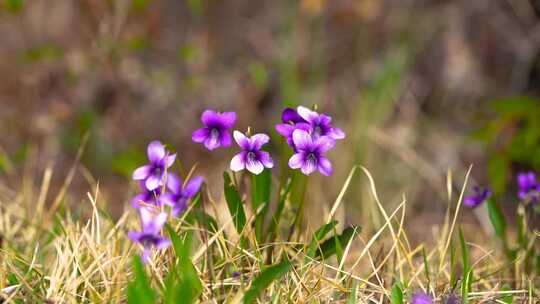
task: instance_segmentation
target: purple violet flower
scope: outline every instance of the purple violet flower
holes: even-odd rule
[[[535,173],[531,171],[523,173],[519,173],[517,177],[519,190],[518,195],[521,200],[529,199],[534,203],[538,202],[540,198],[540,183],[537,181]]]
[[[232,144],[231,136],[228,130],[233,127],[236,120],[236,112],[226,112],[220,113],[210,110],[205,110],[201,116],[201,120],[205,126],[193,132],[192,137],[193,142],[202,143],[209,150],[213,150],[221,146],[228,147]]]
[[[171,244],[170,240],[160,235],[160,232],[166,222],[167,214],[162,212],[154,216],[153,216],[151,211],[147,208],[139,208],[140,220],[141,218],[142,231],[132,231],[128,232],[128,237],[133,241],[142,245],[143,249],[141,256],[143,263],[147,263],[149,259],[152,247],[159,249],[167,248]]]
[[[300,105],[297,109],[298,114],[311,126],[311,134],[313,137],[328,136],[335,140],[341,139],[345,138],[345,133],[340,129],[335,127],[331,124],[332,118],[325,114],[320,114]]]
[[[147,153],[150,164],[137,168],[133,173],[132,179],[136,180],[140,180],[144,181],[145,187],[151,191],[163,185],[163,181],[166,169],[172,166],[176,158],[176,154],[169,155],[162,143],[158,141],[152,141],[148,146]]]
[[[492,193],[490,189],[488,188],[482,188],[478,186],[474,186],[473,189],[472,194],[468,196],[464,197],[463,202],[466,205],[472,208],[474,208],[480,205],[486,201],[490,197]]]
[[[144,206],[141,202],[152,205],[157,206],[162,206],[159,202],[159,198],[161,194],[161,188],[159,187],[153,190],[148,190],[145,185],[144,181],[141,181],[141,188],[143,192],[139,194],[132,198],[131,203],[132,207],[138,209]]]
[[[288,164],[292,169],[296,169],[300,168],[302,172],[307,176],[317,170],[322,174],[328,176],[332,174],[332,166],[329,160],[323,154],[335,146],[335,140],[327,136],[322,136],[314,138],[306,131],[298,129],[293,132],[293,138],[294,144],[298,152],[290,158]]]
[[[271,168],[275,165],[268,152],[261,150],[263,145],[269,142],[269,137],[265,134],[256,134],[250,137],[245,136],[244,134],[238,131],[234,131],[233,135],[235,140],[242,149],[242,151],[234,156],[231,161],[230,166],[231,170],[237,172],[246,169],[256,175],[260,174],[265,168]]]
[[[420,291],[416,291],[412,296],[411,301],[412,304],[433,304],[433,300],[432,297],[424,292]]]
[[[188,201],[198,193],[201,187],[204,178],[198,176],[188,181],[184,187],[181,179],[177,175],[173,174],[169,174],[167,178],[167,188],[170,192],[165,193],[159,197],[159,201],[161,205],[168,205],[172,207],[171,215],[177,217],[186,210],[188,206]]]

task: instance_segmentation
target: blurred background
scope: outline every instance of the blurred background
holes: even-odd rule
[[[69,192],[71,204],[87,204],[86,194],[99,181],[101,199],[118,215],[137,189],[130,180],[131,170],[145,162],[146,144],[157,138],[177,151],[184,173],[197,163],[197,172],[205,176],[216,199],[220,196],[222,172],[236,149],[209,151],[191,141],[191,133],[200,126],[200,113],[208,108],[238,112],[237,129],[270,132],[275,140],[271,150],[277,159],[279,139],[273,130],[284,106],[317,105],[322,112],[329,113],[348,136],[329,154],[336,170],[331,178],[313,177],[308,199],[316,222],[330,208],[354,164],[364,165],[373,174],[381,200],[390,211],[407,195],[408,225],[413,233],[425,234],[427,225],[442,223],[448,203],[446,175],[452,171],[454,191],[461,189],[468,166],[474,163],[470,184],[491,185],[510,213],[513,209],[515,188],[514,174],[520,170],[540,168],[540,0],[477,0],[473,1],[387,0],[218,1],[202,0],[0,0],[0,181],[2,188],[39,187],[45,167],[53,167],[52,186],[58,191],[74,162],[83,134],[89,132],[89,141]],[[360,173],[354,177],[338,215],[349,224],[381,223],[373,205],[367,179]],[[464,210],[466,222],[476,226],[474,211]]]

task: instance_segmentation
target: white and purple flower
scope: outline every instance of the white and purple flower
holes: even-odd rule
[[[176,217],[183,213],[187,209],[188,205],[188,201],[196,195],[199,191],[203,182],[203,178],[198,176],[188,181],[184,188],[183,182],[177,175],[173,174],[169,174],[167,178],[167,188],[170,192],[165,193],[159,197],[160,205],[168,205],[172,207],[171,215]]]
[[[311,129],[311,135],[314,137],[327,136],[335,140],[341,139],[345,138],[345,133],[339,128],[335,127],[331,124],[332,118],[325,114],[320,114],[300,105],[297,109],[298,114],[310,125]]]
[[[523,173],[519,173],[517,177],[519,190],[518,195],[521,200],[531,199],[529,200],[534,203],[540,201],[540,184],[537,180],[535,173],[531,171]]]
[[[484,203],[487,199],[488,200],[492,193],[490,189],[486,187],[487,188],[482,188],[478,186],[474,186],[473,189],[472,194],[463,198],[463,203],[467,206],[474,208]]]
[[[231,134],[227,131],[234,126],[236,119],[236,112],[226,112],[220,113],[210,110],[205,110],[201,116],[201,120],[205,126],[193,132],[192,137],[193,142],[202,143],[209,150],[213,150],[221,146],[228,147],[232,144]]]
[[[306,131],[298,129],[293,132],[292,138],[297,151],[289,160],[288,165],[294,169],[300,169],[305,175],[309,175],[317,170],[322,174],[326,176],[331,175],[333,170],[330,162],[323,154],[335,146],[335,140],[328,136],[313,137]]]
[[[161,236],[160,232],[164,225],[167,219],[167,214],[162,212],[154,216],[148,208],[139,208],[139,212],[141,221],[142,231],[132,231],[128,232],[128,237],[133,241],[142,245],[143,249],[141,256],[143,263],[147,263],[151,253],[151,248],[162,249],[167,248],[171,243],[170,239]]]
[[[138,168],[133,172],[132,178],[135,180],[139,180],[143,181],[147,190],[151,191],[158,188],[163,185],[163,181],[165,176],[166,170],[168,168],[173,164],[176,158],[176,154],[169,154],[162,143],[158,141],[152,141],[148,146],[147,151],[147,155],[150,162],[149,164]]]
[[[234,131],[233,135],[237,143],[242,149],[242,151],[234,156],[231,161],[230,166],[231,170],[237,172],[246,169],[256,175],[260,174],[265,168],[272,168],[274,165],[273,161],[268,152],[262,150],[263,145],[269,142],[269,137],[265,134],[256,134],[250,137],[249,137],[238,131]]]

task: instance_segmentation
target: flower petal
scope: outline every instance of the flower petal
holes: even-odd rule
[[[134,242],[140,242],[140,238],[142,234],[141,232],[135,231],[129,231],[128,234],[128,238],[132,240]]]
[[[176,174],[172,173],[169,173],[167,176],[167,182],[166,180],[167,186],[167,188],[173,193],[178,195],[181,194],[182,190],[182,186],[183,182],[181,178],[179,178]]]
[[[171,241],[167,238],[163,237],[160,237],[156,242],[155,247],[160,250],[169,247],[171,245]]]
[[[236,113],[234,112],[224,112],[220,114],[220,118],[219,119],[221,124],[224,128],[228,129],[233,127],[236,121]]]
[[[209,130],[208,128],[200,128],[192,133],[192,141],[199,143],[203,143],[209,136],[210,131]]]
[[[152,141],[148,146],[147,151],[148,159],[149,159],[151,163],[155,163],[159,162],[162,158],[164,158],[166,153],[165,148],[161,142],[157,141]]]
[[[166,168],[167,168],[171,167],[174,163],[176,159],[177,154],[175,153],[176,154],[167,155],[165,158],[165,162]]]
[[[187,183],[183,191],[183,196],[187,198],[190,198],[196,195],[199,191],[203,182],[204,181],[202,177],[198,176],[196,176]]]
[[[220,137],[218,133],[217,135],[211,133],[209,137],[208,136],[204,142],[204,146],[209,150],[213,150],[219,147],[220,147]]]
[[[288,164],[290,168],[295,169],[301,168],[304,161],[304,157],[303,153],[296,153],[290,158]]]
[[[163,175],[161,174],[152,174],[146,179],[145,184],[146,188],[150,191],[154,190],[158,188],[162,185],[163,179]]]
[[[300,150],[310,149],[312,145],[313,147],[313,142],[311,137],[308,132],[305,131],[300,129],[296,129],[293,133],[293,141],[296,148]]]
[[[221,146],[226,147],[224,148],[230,147],[232,143],[232,139],[230,133],[224,130],[222,130],[220,134],[220,142]]]
[[[286,124],[291,123],[296,123],[304,121],[304,120],[297,112],[297,111],[291,108],[285,108],[283,112],[282,113],[282,122]]]
[[[318,138],[317,138],[315,142],[316,147],[317,145],[317,150],[321,153],[327,152],[329,150],[335,147],[335,140],[332,138],[328,136],[322,136]]]
[[[335,139],[344,139],[346,137],[344,132],[339,128],[333,128],[329,135],[330,136]]]
[[[233,133],[234,138],[237,143],[242,149],[246,150],[250,149],[250,141],[248,137],[243,134],[243,133],[236,130]]]
[[[275,127],[276,131],[281,135],[285,137],[290,137],[295,129],[295,126],[290,124],[285,124],[285,123],[283,124],[277,124]]]
[[[230,168],[231,170],[236,172],[241,171],[245,169],[245,152],[240,152],[233,157],[230,164]]]
[[[269,142],[270,139],[269,136],[263,133],[259,133],[252,136],[251,137],[251,148],[254,150],[260,150],[263,145]]]
[[[256,175],[257,175],[263,172],[264,168],[263,164],[258,160],[254,159],[252,160],[248,160],[246,163],[246,169],[252,173]]]
[[[220,115],[218,112],[211,110],[206,110],[202,113],[201,118],[201,120],[205,126],[210,127],[214,127],[219,123],[220,119]]]
[[[324,157],[320,157],[318,161],[318,169],[320,173],[326,176],[330,176],[332,174],[333,170],[331,162],[326,158]]]
[[[317,163],[318,162],[313,159],[307,158],[302,164],[301,168],[300,168],[302,173],[306,174],[304,175],[309,175],[315,171],[316,171],[318,167]]]
[[[319,115],[319,114],[303,106],[299,106],[297,109],[298,114],[305,120],[308,122],[313,124],[313,123],[317,122]]]
[[[135,180],[143,180],[147,178],[151,174],[153,167],[150,165],[146,165],[138,168],[133,172],[132,177]]]
[[[141,227],[143,227],[143,228],[151,224],[153,216],[152,217],[152,212],[146,207],[138,208],[141,222]]]
[[[131,202],[131,206],[136,209],[143,207],[142,203],[140,202],[147,203],[149,202],[145,202],[148,200],[148,195],[145,193],[141,193],[132,198]]]
[[[268,152],[264,151],[260,151],[258,154],[258,158],[261,163],[262,163],[264,167],[269,168],[273,168],[274,164],[274,163]]]
[[[177,196],[171,193],[165,193],[158,198],[160,205],[175,206],[177,202]]]
[[[175,217],[177,217],[183,213],[187,208],[187,203],[186,199],[182,199],[176,203],[171,212],[171,215]]]

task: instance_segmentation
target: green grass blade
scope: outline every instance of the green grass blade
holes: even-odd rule
[[[311,257],[315,257],[316,252],[320,243],[325,236],[331,231],[334,229],[338,222],[338,221],[334,220],[330,222],[321,226],[314,234],[314,235],[307,252],[307,256]]]
[[[226,171],[223,176],[224,176],[224,192],[228,207],[230,213],[233,219],[235,227],[238,233],[241,234],[244,228],[246,221],[246,217],[242,201],[240,196],[237,190],[233,184],[229,175]]]
[[[391,304],[403,304],[403,291],[400,283],[398,282],[397,282],[393,285],[391,293]]]
[[[459,230],[459,234],[461,249],[462,257],[463,279],[461,285],[461,289],[462,303],[464,304],[468,303],[468,294],[470,290],[470,286],[472,281],[472,269],[470,268],[470,264],[469,251],[461,228],[461,226]]]
[[[254,213],[261,208],[263,209],[256,215],[255,222],[255,232],[257,240],[260,242],[262,241],[264,220],[267,213],[268,208],[270,199],[271,187],[271,170],[265,169],[261,174],[257,175],[252,175],[252,206]]]
[[[505,234],[506,226],[506,222],[501,210],[497,204],[496,205],[495,201],[491,199],[487,201],[487,205],[489,217],[495,231],[496,235],[500,237],[500,238],[504,238]]]
[[[317,256],[315,257],[321,258],[325,260],[337,253],[339,249],[338,246],[341,248],[345,247],[351,240],[353,238],[358,235],[360,231],[360,227],[356,226],[350,226],[345,229],[340,235],[337,235],[323,242],[320,246],[320,250],[317,251]]]
[[[143,265],[139,256],[134,256],[133,262],[132,264],[134,276],[133,280],[128,284],[127,291],[127,302],[130,304],[148,304],[155,303],[156,299],[156,293],[151,287],[150,283],[148,279]]]
[[[261,292],[265,289],[273,282],[278,280],[291,269],[291,264],[287,259],[277,264],[269,267],[262,271],[253,281],[249,290],[245,293],[244,298],[244,304],[249,304],[254,302],[258,297]]]

